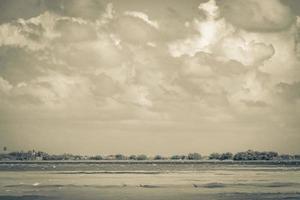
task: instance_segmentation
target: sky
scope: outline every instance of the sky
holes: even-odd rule
[[[300,1],[294,0],[281,1],[277,0],[165,0],[161,1],[133,0],[83,0],[0,0],[0,147],[7,146],[9,151],[36,149],[51,153],[106,154],[122,153],[126,154],[143,153],[151,155],[160,154],[168,155],[181,153],[196,152],[207,154],[214,152],[236,152],[250,149],[259,150],[272,150],[284,153],[300,153]]]

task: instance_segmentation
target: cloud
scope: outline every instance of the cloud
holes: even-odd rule
[[[210,1],[205,2],[207,3],[202,3],[197,7],[201,10],[205,12],[203,13],[205,13],[207,18],[214,19],[218,17],[219,17],[219,9],[216,4],[216,1],[214,0]]]
[[[300,57],[300,17],[298,16],[297,15],[296,30],[296,35],[297,33],[296,38],[296,52],[299,59]]]
[[[9,92],[12,88],[13,86],[7,81],[1,77],[0,78],[0,91],[5,93]]]
[[[53,12],[62,16],[66,16],[70,17],[81,18],[87,20],[95,21],[100,18],[103,13],[105,12],[107,3],[102,1],[96,0],[77,1],[75,0],[46,0],[44,4],[49,11]]]
[[[158,22],[154,21],[149,19],[148,15],[144,13],[135,11],[127,11],[123,14],[130,16],[138,18],[142,20],[151,26],[157,29],[159,28]]]
[[[251,31],[278,31],[286,29],[293,23],[294,19],[293,15],[292,15],[288,6],[284,5],[278,0],[269,1],[251,0],[247,1],[239,0],[226,0],[222,1],[217,1],[220,8],[221,15],[228,21],[238,27]]]
[[[239,31],[236,27],[227,22],[224,18],[220,18],[219,13],[219,8],[213,0],[200,4],[199,9],[205,11],[206,17],[205,19],[200,21],[194,19],[194,27],[198,32],[198,34],[183,40],[178,40],[170,44],[169,45],[169,49],[172,56],[177,57],[186,54],[192,56],[199,52],[213,53],[217,56],[220,56],[240,62],[246,65],[259,65],[272,57],[275,51],[272,45],[248,39],[244,33]]]
[[[290,19],[282,20],[290,10],[276,1],[260,2],[250,1],[246,4],[238,0],[234,6],[230,1],[165,1],[160,4],[143,1],[132,3],[117,1],[110,2],[91,0],[81,2],[58,0],[46,1],[40,4],[41,10],[29,3],[28,14],[13,14],[17,2],[11,1],[11,11],[7,11],[0,27],[0,113],[0,131],[6,129],[5,138],[9,138],[26,135],[36,139],[46,131],[45,135],[59,147],[59,143],[52,138],[68,138],[63,133],[67,132],[77,138],[84,138],[82,132],[91,134],[86,140],[93,142],[98,139],[100,146],[110,143],[121,137],[143,138],[148,137],[150,141],[154,139],[154,135],[161,139],[161,133],[170,138],[176,137],[175,149],[183,149],[182,142],[186,134],[199,139],[190,149],[198,148],[203,138],[209,138],[213,141],[217,137],[223,141],[230,137],[239,138],[243,137],[255,140],[262,133],[267,137],[276,137],[280,142],[281,132],[288,132],[290,141],[294,140],[299,129],[295,121],[299,114],[299,60],[298,49],[299,23]],[[255,6],[259,7],[253,19],[249,18],[249,23],[244,19]],[[246,15],[240,12],[241,19],[232,18],[236,13],[235,8],[245,8]],[[23,133],[19,134],[16,130],[17,124],[24,124]],[[41,142],[31,140],[30,144],[43,146]],[[43,123],[43,127],[36,127],[37,121]],[[235,142],[227,140],[232,147]],[[234,13],[225,13],[232,8]],[[263,142],[256,147],[264,147]],[[274,17],[271,11],[279,15]],[[272,10],[265,10],[268,5]],[[121,151],[124,146],[118,145]],[[100,143],[104,137],[106,142]],[[245,145],[250,141],[245,139]],[[298,146],[289,149],[299,149]],[[215,134],[212,139],[210,134]]]
[[[200,21],[196,20],[193,22],[193,26],[198,32],[198,34],[194,34],[194,35],[186,39],[181,39],[174,42],[169,45],[170,52],[174,57],[178,57],[185,54],[192,56],[196,53],[200,51],[210,53],[212,52],[211,48],[220,40],[227,35],[228,35],[234,31],[234,29],[223,20],[215,20],[214,18],[210,18],[207,20]]]
[[[52,39],[58,36],[53,30],[57,17],[57,16],[47,12],[45,13],[39,16],[26,20],[22,19],[18,19],[18,20],[12,23],[7,23],[0,25],[0,46],[6,45],[13,46],[25,47],[31,50],[39,50],[46,47]]]
[[[111,97],[115,96],[114,95],[119,93],[119,91],[121,88],[117,81],[113,80],[110,76],[106,76],[108,75],[102,73],[93,77],[90,79],[91,83],[91,89],[95,96],[98,96],[106,98]]]
[[[37,16],[46,11],[46,8],[42,2],[43,1],[37,0],[22,0],[18,1],[12,0],[3,0],[2,2],[1,0],[0,13],[0,24],[3,23],[12,22],[10,21],[16,20],[20,18],[27,19]],[[22,10],[21,12],[19,11]]]
[[[66,43],[73,42],[81,42],[85,41],[94,40],[97,38],[97,31],[93,24],[88,23],[83,21],[77,21],[70,19],[61,19],[56,22],[54,29],[56,31],[60,34],[59,41],[60,42],[68,42]]]
[[[276,90],[277,88],[277,93],[280,94],[281,97],[289,101],[296,101],[300,99],[300,82],[286,83],[282,82],[278,84],[277,83]]]
[[[182,58],[184,62],[182,66],[181,71],[185,76],[203,78],[214,78],[222,76],[227,76],[231,77],[237,75],[245,73],[247,71],[247,67],[245,66],[241,63],[233,60],[215,56],[211,54],[200,52],[199,52],[192,57],[186,56]]]
[[[238,36],[233,36],[224,38],[223,39],[220,43],[220,46],[217,46],[215,50],[216,54],[242,63],[245,65],[259,65],[263,63],[264,61],[269,59],[274,55],[275,51],[274,47],[270,44],[266,44],[253,41],[248,42],[246,41],[242,38]]]
[[[8,81],[12,84],[15,85],[21,82],[25,81],[29,81],[38,76],[43,74],[43,73],[42,69],[48,67],[47,63],[44,63],[39,59],[41,55],[39,53],[35,53],[27,51],[26,49],[13,46],[2,46],[0,49],[0,56],[1,62],[0,73],[3,78]]]
[[[110,29],[114,31],[115,33],[120,39],[122,41],[136,45],[139,45],[146,44],[149,42],[153,42],[157,40],[158,36],[158,30],[151,25],[137,17],[133,17],[130,15],[126,15],[124,16],[120,16],[115,18],[112,23]]]
[[[247,105],[247,106],[252,107],[264,107],[268,105],[264,102],[262,101],[251,101],[243,100],[241,101]]]

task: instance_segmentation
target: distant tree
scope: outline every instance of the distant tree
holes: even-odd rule
[[[233,158],[233,160],[247,160],[247,156],[245,152],[239,152],[235,154]]]
[[[199,160],[203,157],[198,153],[189,153],[187,157],[188,160]]]
[[[116,154],[118,155],[115,155],[116,160],[126,160],[127,159],[126,156],[125,156],[121,154]]]
[[[169,158],[172,160],[183,160],[187,159],[187,156],[185,155],[174,155]]]
[[[179,155],[178,155],[174,155],[169,158],[172,160],[179,160],[183,157]]]
[[[154,160],[162,160],[164,158],[160,155],[156,155],[154,158]]]
[[[283,154],[278,157],[282,160],[291,160],[295,159],[295,157],[291,155],[285,154]]]
[[[100,160],[104,159],[111,160],[117,159],[118,160],[123,160],[127,159],[134,160],[145,160],[150,159],[146,155],[140,154],[142,155],[132,155],[128,157],[124,155],[120,154],[103,157],[99,155],[89,157],[85,156],[69,154],[53,155],[47,154],[46,152],[31,150],[33,151],[20,151],[4,153],[0,154],[0,160],[6,159],[11,160],[33,160],[37,159],[50,160],[85,160],[89,159],[96,160]],[[280,155],[276,152],[272,151],[261,151],[246,150],[248,151],[239,152],[234,155],[229,152],[218,154],[220,153],[213,153],[209,155],[209,159],[213,159],[226,160],[230,159],[237,160],[245,161],[252,160],[300,160],[300,155],[294,155],[284,154]],[[202,158],[200,154],[196,153],[190,153],[187,155],[174,155],[167,158],[174,160],[183,160],[187,159],[192,160],[198,160]],[[153,159],[156,160],[166,159],[160,155],[156,155]],[[3,147],[3,151],[7,151],[7,147]]]
[[[294,155],[294,159],[296,160],[300,160],[300,155]]]
[[[147,160],[148,158],[146,155],[142,154],[140,155],[138,155],[136,159],[139,160]]]
[[[130,155],[129,158],[131,160],[137,160],[137,156],[135,155]]]
[[[272,160],[278,157],[278,153],[276,152],[271,151],[269,152],[262,152],[250,150],[244,152],[240,152],[236,153],[233,157],[233,160]]]
[[[247,160],[257,160],[257,152],[256,152],[252,150],[248,150],[246,153]]]
[[[211,155],[210,153],[209,159],[212,160],[219,160],[221,156],[219,153],[212,153]]]
[[[269,152],[268,153],[268,158],[271,160],[277,157],[278,157],[278,153],[276,152],[271,151]]]
[[[222,153],[219,158],[221,160],[229,160],[233,159],[233,154],[229,152],[225,152],[227,153]]]
[[[100,155],[95,155],[97,156],[93,156],[88,159],[95,160],[103,160],[103,157]]]

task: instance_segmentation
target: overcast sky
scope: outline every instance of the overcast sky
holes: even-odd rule
[[[186,0],[166,0],[162,1],[134,0],[110,1],[88,0],[0,0],[0,147],[7,146],[9,150],[37,149],[54,153],[67,152],[85,154],[135,153],[158,154],[169,154],[193,152],[208,153],[222,151],[238,151],[250,149],[261,150],[273,150],[285,153],[300,153],[300,0],[224,0],[216,1]]]

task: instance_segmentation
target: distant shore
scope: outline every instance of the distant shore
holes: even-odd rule
[[[98,154],[90,156],[86,155],[77,155],[66,153],[56,155],[41,151],[31,150],[27,151],[19,151],[7,152],[7,147],[4,147],[3,149],[4,153],[0,153],[0,161],[50,161],[48,162],[55,161],[87,161],[91,160],[91,162],[116,162],[118,161],[132,163],[148,162],[153,163],[153,162],[162,163],[169,163],[196,162],[194,163],[210,160],[210,162],[221,161],[230,161],[228,162],[237,161],[249,161],[253,162],[258,161],[274,161],[277,163],[283,161],[295,161],[300,160],[300,155],[283,154],[273,151],[259,151],[249,150],[241,152],[238,152],[234,154],[230,152],[216,153],[212,153],[208,156],[203,156],[199,153],[195,152],[186,154],[176,154],[169,156],[159,155],[151,156],[143,154],[136,154],[128,155],[120,154],[100,155]]]
[[[261,164],[274,165],[278,164],[295,165],[300,165],[300,160],[250,160],[246,161],[226,160],[221,161],[219,160],[50,160],[52,161],[44,160],[10,160],[4,161],[3,159],[0,163],[1,164],[54,164],[52,163],[61,164],[256,164],[254,165]]]

